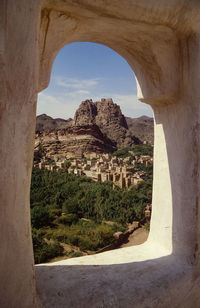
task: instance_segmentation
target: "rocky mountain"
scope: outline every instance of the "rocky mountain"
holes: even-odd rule
[[[36,126],[35,151],[42,145],[43,149],[48,156],[57,154],[60,158],[63,155],[69,157],[81,152],[89,154],[90,153],[101,153],[110,152],[119,147],[125,146],[129,146],[146,141],[153,143],[153,119],[144,116],[136,119],[129,118],[124,117],[119,106],[112,101],[112,99],[101,99],[101,101],[95,102],[91,100],[87,100],[81,103],[75,114],[74,119],[70,119],[66,120],[62,119],[54,119],[44,114],[37,117]]]
[[[87,100],[81,103],[75,114],[74,119],[74,125],[80,125],[78,126],[89,124],[96,124],[100,129],[103,133],[105,135],[118,147],[131,145],[140,143],[140,140],[136,137],[128,130],[128,126],[125,118],[121,111],[120,106],[114,103],[112,99],[101,99],[101,101],[95,102],[91,100]]]
[[[36,133],[35,144],[35,151],[38,151],[41,145],[44,152],[46,156],[57,156],[62,159],[73,157],[78,155],[94,153],[98,154],[112,152],[115,147],[109,138],[103,134],[97,125],[91,124],[92,125],[73,126],[58,130],[49,132],[45,131]]]
[[[62,119],[58,118],[54,119],[51,117],[45,114],[40,114],[42,115],[37,116],[36,123],[36,132],[48,131],[52,131],[64,128],[69,127],[73,121],[71,118],[67,120]]]
[[[143,142],[146,141],[151,144],[155,143],[154,142],[154,122],[153,118],[145,116],[140,116],[142,117],[134,118],[126,117],[126,121],[128,126],[129,131],[136,136]]]

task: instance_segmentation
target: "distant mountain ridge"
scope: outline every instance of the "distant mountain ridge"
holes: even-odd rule
[[[55,154],[58,152],[64,155],[65,152],[75,153],[81,150],[88,153],[95,152],[95,153],[110,152],[120,147],[142,143],[145,141],[153,145],[153,118],[145,116],[135,118],[125,117],[122,113],[120,108],[121,107],[114,103],[112,99],[101,99],[101,101],[95,102],[88,100],[82,102],[76,111],[73,119],[64,120],[59,118],[55,119],[45,114],[37,116],[36,123],[36,147],[41,143],[47,153]]]
[[[133,134],[143,142],[146,141],[151,144],[155,143],[154,142],[154,119],[150,117],[146,116],[142,116],[137,118],[126,117],[126,119],[129,131]]]
[[[56,118],[54,119],[46,114],[42,114],[36,117],[36,132],[49,131],[57,130],[62,129],[68,127],[73,120],[70,118],[67,120],[59,118]]]

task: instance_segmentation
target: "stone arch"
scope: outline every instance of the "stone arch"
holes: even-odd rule
[[[75,6],[73,13],[70,12],[63,7],[61,11],[52,6],[51,8],[44,7],[41,12],[40,45],[40,68],[39,89],[45,88],[49,83],[52,65],[55,58],[61,47],[69,43],[80,41],[86,41],[103,44],[113,49],[126,59],[136,76],[138,92],[138,97],[141,101],[151,105],[156,115],[156,106],[168,105],[173,104],[178,99],[179,77],[175,72],[179,71],[179,61],[176,61],[179,53],[179,45],[177,35],[170,27],[163,25],[152,25],[137,22],[133,24],[130,20],[122,20],[108,16],[90,16],[91,11],[87,11],[82,15]],[[151,230],[149,240],[152,238],[157,242],[165,246],[166,251],[172,251],[172,198],[170,174],[165,172],[165,182],[168,189],[165,194],[154,186],[154,196],[156,193],[160,195],[158,203],[166,204],[166,206],[157,207],[153,204],[152,226],[152,230],[159,231],[159,237],[151,236],[152,232]],[[162,141],[163,147],[162,152],[165,156],[165,165],[168,166],[168,161],[165,137],[162,130]],[[159,227],[156,216],[160,216],[162,211],[164,211],[165,219]]]
[[[86,41],[103,44],[113,49],[123,57],[130,65],[136,75],[138,82],[140,83],[139,98],[145,98],[145,101],[153,104],[153,100],[175,98],[179,81],[172,72],[172,62],[174,70],[178,70],[178,64],[175,60],[178,54],[178,40],[175,34],[170,27],[158,25],[152,25],[140,23],[133,24],[129,21],[120,20],[108,17],[101,17],[101,18],[82,16],[77,12],[72,15],[67,11],[62,11],[62,13],[53,7],[51,9],[43,8],[41,15],[40,46],[40,73],[39,90],[46,88],[49,82],[52,64],[57,53],[64,45],[74,42]]]
[[[199,110],[200,50],[199,29],[200,3],[195,0],[148,1],[144,0],[109,1],[105,0],[72,0],[21,0],[16,4],[11,0],[3,0],[0,4],[2,32],[0,43],[1,89],[0,94],[1,120],[0,124],[1,150],[1,198],[2,210],[0,232],[2,236],[0,266],[1,277],[0,302],[2,307],[39,307],[36,295],[30,227],[29,200],[30,177],[32,165],[36,101],[38,91],[47,87],[54,56],[63,45],[73,41],[90,41],[104,44],[114,49],[126,59],[135,72],[139,84],[138,91],[139,98],[153,107],[155,116],[154,189],[151,231],[148,243],[140,247],[111,254],[105,253],[97,258],[100,264],[106,264],[104,259],[115,258],[117,265],[112,264],[100,267],[102,277],[98,283],[95,274],[99,269],[91,267],[96,262],[89,257],[91,266],[85,268],[85,274],[90,275],[88,282],[95,292],[95,297],[88,291],[86,283],[73,297],[77,306],[84,298],[85,307],[92,303],[97,306],[118,307],[164,307],[175,306],[187,307],[198,306],[200,302],[199,293],[200,282],[199,269],[199,172]],[[74,305],[68,294],[67,284],[58,294],[55,284],[66,279],[65,273],[69,273],[73,283],[80,280],[80,267],[75,267],[71,273],[60,265],[37,267],[37,285],[43,304],[49,307],[49,303],[72,306]],[[59,274],[63,274],[61,280],[57,280]],[[45,279],[48,285],[43,289]],[[76,279],[72,276],[78,271]],[[171,282],[176,281],[175,288]],[[109,277],[110,285],[106,284]],[[81,259],[84,264],[86,259]]]

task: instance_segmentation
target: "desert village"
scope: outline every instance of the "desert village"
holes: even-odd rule
[[[130,151],[130,157],[122,158],[114,157],[110,154],[98,154],[94,153],[89,155],[90,156],[85,157],[82,152],[78,153],[75,157],[68,160],[59,158],[52,155],[43,157],[39,163],[34,163],[34,167],[37,167],[41,169],[46,169],[52,171],[58,170],[62,169],[69,173],[72,173],[78,175],[83,175],[88,177],[95,181],[102,182],[108,181],[112,181],[113,185],[117,185],[121,188],[129,187],[132,185],[136,185],[140,182],[148,179],[147,174],[143,171],[138,171],[135,167],[136,163],[146,166],[153,164],[153,159],[151,156],[147,155],[134,156],[134,152]]]

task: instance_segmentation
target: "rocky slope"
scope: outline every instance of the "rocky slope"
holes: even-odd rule
[[[72,156],[78,152],[89,153],[101,153],[110,152],[116,149],[117,147],[128,146],[139,143],[145,140],[153,142],[153,119],[146,117],[142,117],[137,119],[125,118],[121,111],[120,107],[111,100],[113,99],[103,99],[98,102],[94,102],[91,100],[87,100],[81,103],[74,116],[74,120],[70,119],[66,120],[60,119],[54,119],[44,114],[37,117],[36,126],[35,150],[41,145],[47,155],[53,155],[58,154],[59,157],[63,156]]]
[[[131,145],[140,143],[140,140],[133,135],[128,129],[128,126],[125,118],[121,111],[120,106],[113,103],[112,99],[102,99],[101,101],[95,102],[91,100],[87,100],[82,102],[75,114],[74,119],[74,125],[96,124],[105,135],[118,147]]]
[[[151,118],[146,116],[142,116],[138,118],[134,118],[126,117],[126,121],[128,126],[129,131],[142,141],[142,142],[147,141],[151,144],[153,144],[154,140],[154,123],[153,118]]]
[[[77,156],[77,154],[81,155],[83,153],[87,154],[92,153],[104,153],[111,152],[115,148],[112,142],[107,137],[103,135],[101,131],[97,125],[94,124],[92,125],[73,126],[67,128],[49,132],[45,131],[36,134],[35,143],[35,151],[37,151],[42,144],[43,150],[47,156],[57,156],[64,159],[72,157]]]
[[[54,119],[49,116],[45,114],[40,114],[42,115],[37,116],[36,123],[36,134],[37,132],[48,131],[52,131],[68,127],[72,124],[73,120],[71,118],[67,120],[62,119],[58,118]]]

